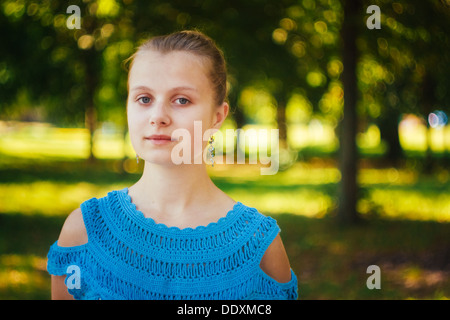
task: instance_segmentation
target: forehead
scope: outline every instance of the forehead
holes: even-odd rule
[[[202,85],[208,85],[208,61],[194,54],[183,51],[175,51],[163,53],[152,50],[145,50],[137,53],[135,57],[129,73],[129,83],[142,82],[158,84],[165,84],[177,82],[182,82],[183,84]]]

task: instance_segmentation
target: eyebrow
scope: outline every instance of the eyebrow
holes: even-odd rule
[[[198,91],[196,88],[187,86],[178,86],[180,87],[176,87],[169,90],[172,91],[184,90],[193,91],[197,92]],[[138,86],[131,88],[130,92],[131,91],[136,91],[140,90],[153,91],[152,89],[146,86]]]

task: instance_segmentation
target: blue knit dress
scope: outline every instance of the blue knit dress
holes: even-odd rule
[[[263,215],[255,209],[237,202],[227,214],[216,222],[194,228],[185,228],[169,227],[144,216],[131,201],[127,188],[110,192],[101,199],[93,198],[81,204],[81,210],[89,241],[81,246],[61,247],[56,242],[49,248],[47,270],[51,275],[65,275],[69,291],[76,299],[162,299],[166,300],[205,299],[228,300],[253,299],[297,299],[297,277],[291,269],[291,280],[286,283],[278,282],[263,272],[259,265],[266,250],[280,231],[275,219]]]

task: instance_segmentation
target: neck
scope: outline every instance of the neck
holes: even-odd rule
[[[142,199],[145,199],[146,205],[155,209],[161,212],[182,212],[189,208],[208,203],[212,194],[216,187],[208,175],[205,165],[196,165],[192,164],[186,165],[174,165],[170,166],[154,164],[146,161],[141,179],[134,185],[130,188],[132,193]]]

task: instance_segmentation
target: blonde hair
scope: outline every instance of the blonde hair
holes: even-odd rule
[[[134,59],[139,52],[149,50],[153,50],[164,54],[174,51],[185,51],[196,55],[202,58],[206,58],[210,62],[209,71],[209,75],[215,94],[215,101],[219,106],[227,99],[227,72],[225,59],[223,53],[217,46],[213,40],[200,31],[184,30],[165,35],[153,37],[143,43],[131,57],[125,61],[130,63],[129,71],[131,69]]]

